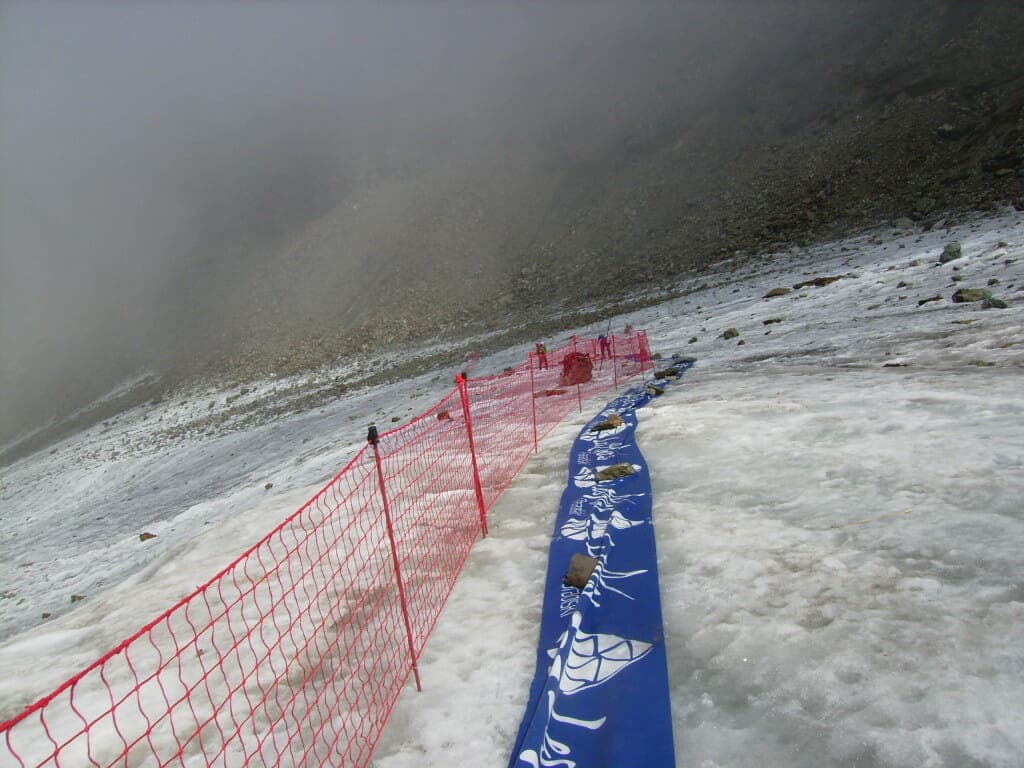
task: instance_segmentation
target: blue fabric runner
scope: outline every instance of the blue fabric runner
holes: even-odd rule
[[[570,482],[562,495],[549,556],[535,675],[509,768],[620,768],[636,766],[647,768],[673,768],[675,763],[652,512],[652,493],[646,465],[635,441],[636,411],[656,395],[644,384],[617,397],[585,426],[570,451]],[[573,554],[578,553],[598,559],[595,569],[583,589],[562,584]],[[633,474],[615,479],[596,480],[597,471],[620,462],[633,466]],[[593,428],[614,413],[623,418],[623,426],[596,432]],[[692,360],[672,360],[669,365],[680,375],[693,364]],[[661,389],[669,382],[656,379],[654,384]]]

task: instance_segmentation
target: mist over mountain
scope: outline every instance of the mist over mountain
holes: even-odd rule
[[[905,216],[925,226],[965,211],[1024,200],[1024,10],[1016,1],[700,2],[675,3],[7,3],[0,14],[0,443],[82,405],[127,377],[152,370],[168,381],[215,375],[240,380],[306,369],[353,351],[438,335],[457,336],[489,327],[543,328],[543,318],[585,302],[614,301],[636,287],[667,285],[725,256],[798,243]]]

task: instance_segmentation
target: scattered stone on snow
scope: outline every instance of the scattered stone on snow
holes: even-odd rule
[[[72,594],[70,598],[70,603],[75,603],[81,601],[85,599],[85,595]]]
[[[962,246],[960,242],[956,241],[952,241],[946,244],[939,259],[939,263],[942,264],[958,259],[962,257]]]
[[[823,276],[798,283],[793,286],[793,290],[799,290],[805,287],[811,286],[818,287],[824,287],[843,278],[841,276]]]
[[[575,553],[571,558],[568,571],[563,577],[563,585],[568,586],[572,586],[581,589],[585,588],[587,583],[598,563],[598,559],[579,553]]]
[[[783,322],[783,318],[779,317],[775,318],[768,318],[763,321],[763,325],[769,325]]]
[[[977,288],[960,288],[953,294],[952,301],[956,303],[966,303],[983,301],[992,297],[991,292],[985,289]]]
[[[268,482],[264,485],[264,489],[267,490],[271,489],[273,487],[273,483],[272,482]]]
[[[647,393],[655,396],[659,396],[663,394],[665,390],[664,389],[653,384],[648,384],[646,387],[646,391]]]
[[[941,295],[937,295],[924,299],[920,300],[916,303],[919,307],[931,302],[942,301],[943,297]]]
[[[626,463],[619,463],[607,467],[595,473],[595,480],[601,482],[627,477],[635,472],[632,464]]]
[[[149,532],[144,532],[139,534],[139,538],[140,542],[144,542],[157,537],[156,535]]]
[[[688,344],[697,343],[699,340],[697,336],[693,336],[688,340]]]
[[[722,333],[721,338],[726,339],[730,339],[738,337],[740,334],[739,329],[732,327],[727,329]]]
[[[609,415],[607,419],[594,425],[590,431],[601,431],[610,430],[622,426],[624,423],[622,417],[614,413]]]
[[[785,287],[777,287],[770,290],[765,294],[763,298],[770,298],[782,296],[790,293],[792,289]]]
[[[1000,284],[1000,282],[998,278],[993,278],[988,279],[987,285],[990,286],[994,286]]]
[[[990,309],[994,308],[999,309],[1008,309],[1008,304],[1004,301],[994,297],[990,297],[983,300],[981,305],[983,309]]]

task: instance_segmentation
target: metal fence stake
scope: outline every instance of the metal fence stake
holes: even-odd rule
[[[618,390],[617,369],[617,362],[615,344],[616,335],[612,332],[611,337],[611,356],[613,372],[613,379],[614,389],[617,394]]]
[[[417,691],[422,691],[421,681],[419,673],[411,625],[405,593],[395,535],[385,483],[378,443],[379,439],[377,430],[375,426],[371,426],[368,431],[367,440],[373,448],[375,462],[391,551],[411,660]]]
[[[581,387],[578,381],[576,385],[577,389],[578,402],[579,412],[582,413],[582,408]],[[577,345],[577,337],[574,333],[571,338],[572,338],[573,350],[574,354],[578,354]]]
[[[533,431],[534,450],[537,454],[539,445],[537,428],[536,405],[536,395],[534,371],[534,355],[531,351],[529,354],[529,364],[531,396],[532,421]]]
[[[477,461],[472,429],[470,406],[467,381],[465,376],[461,374],[456,376],[456,383],[459,389],[465,420],[470,451],[474,485],[480,516],[482,534],[485,538],[488,534],[486,514],[486,508],[483,496]]]

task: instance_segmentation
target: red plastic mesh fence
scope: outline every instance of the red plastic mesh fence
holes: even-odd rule
[[[546,368],[537,356],[494,377],[457,380],[456,387],[428,412],[368,444],[319,493],[223,571],[55,690],[0,727],[0,767],[264,766],[365,766],[409,674],[419,677],[416,664],[473,543],[486,531],[486,512],[514,478],[542,438],[585,398],[618,385],[651,365],[643,331],[607,339],[577,339],[546,354]],[[562,364],[573,352],[589,355],[589,379],[567,382]]]

